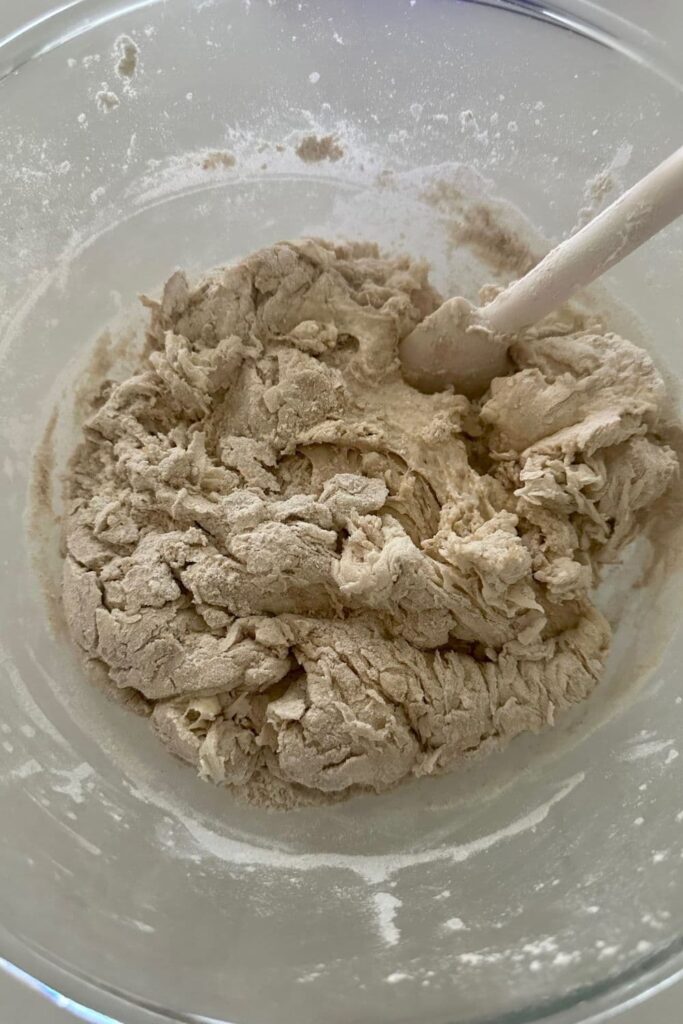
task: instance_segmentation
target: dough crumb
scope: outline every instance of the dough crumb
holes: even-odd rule
[[[678,471],[677,457],[662,437],[665,385],[647,353],[612,332],[600,333],[572,306],[519,334],[511,349],[512,370],[475,403],[453,393],[422,394],[403,381],[397,356],[399,341],[441,303],[421,262],[382,255],[373,244],[305,240],[274,245],[192,283],[180,270],[167,281],[160,299],[143,298],[150,315],[146,349],[131,377],[90,388],[83,433],[65,479],[65,526],[62,598],[70,633],[93,678],[149,718],[160,741],[207,779],[256,804],[283,808],[387,790],[410,778],[441,773],[501,748],[515,736],[551,727],[561,713],[589,696],[602,676],[612,632],[591,598],[602,573],[642,527]]]
[[[318,136],[313,134],[306,137],[301,141],[296,149],[297,156],[303,161],[309,163],[321,162],[325,160],[336,162],[344,156],[344,150],[334,135]]]
[[[99,110],[104,113],[108,113],[118,108],[120,104],[120,100],[117,94],[110,90],[104,82],[102,89],[96,93],[95,99]]]
[[[217,151],[208,154],[202,161],[202,168],[206,171],[213,171],[222,168],[231,168],[235,166],[236,162],[236,158],[232,153],[224,151]]]
[[[117,60],[115,71],[119,78],[129,83],[136,75],[138,68],[140,52],[138,45],[127,35],[120,35],[114,45],[114,55]]]

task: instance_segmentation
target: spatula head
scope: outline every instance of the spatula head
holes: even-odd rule
[[[510,368],[505,340],[495,335],[477,322],[476,310],[465,298],[455,298],[448,301],[418,325],[401,343],[399,351],[404,375],[407,381],[422,391],[432,393],[452,386],[456,392],[477,399],[485,392],[494,377],[506,374]]]

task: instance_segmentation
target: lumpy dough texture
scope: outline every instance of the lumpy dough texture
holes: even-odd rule
[[[258,803],[284,807],[392,787],[406,778],[444,772],[464,760],[498,748],[517,734],[551,726],[559,712],[587,698],[601,676],[611,631],[590,597],[603,563],[613,562],[677,472],[676,456],[657,434],[665,388],[647,353],[612,333],[597,333],[569,309],[520,335],[511,349],[512,368],[478,403],[450,393],[423,395],[402,381],[397,342],[440,303],[422,264],[381,256],[374,245],[306,241],[274,245],[191,286],[180,271],[167,282],[160,302],[144,299],[151,312],[147,348],[134,377],[104,383],[92,405],[68,474],[63,600],[73,640],[106,683],[150,713],[154,730],[171,751],[209,778]]]

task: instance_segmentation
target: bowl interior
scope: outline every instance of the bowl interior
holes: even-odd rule
[[[85,0],[0,48],[0,63],[17,69],[4,79],[0,197],[2,332],[0,343],[0,557],[5,585],[0,590],[0,790],[2,802],[0,925],[4,956],[96,1010],[121,1013],[125,1020],[314,1021],[376,1021],[582,1020],[677,971],[683,901],[682,701],[679,695],[681,574],[674,567],[639,584],[650,551],[641,546],[605,586],[602,603],[619,626],[607,676],[596,697],[549,736],[520,739],[501,755],[460,773],[335,807],[275,815],[242,806],[201,782],[148,739],[147,726],[84,685],[66,642],[49,625],[34,553],[54,599],[57,535],[44,515],[29,543],[26,519],[32,452],[58,403],[62,411],[43,451],[42,511],[74,425],[68,384],[103,327],[140,334],[139,291],[154,291],[178,264],[195,273],[274,241],[309,234],[367,238],[429,258],[438,288],[472,297],[490,275],[479,251],[454,244],[453,226],[466,203],[492,192],[522,209],[546,240],[565,234],[594,202],[598,174],[615,189],[633,181],[674,147],[680,102],[676,84],[567,10],[540,15],[522,5],[415,0],[392,4],[211,0],[123,5]],[[634,310],[620,319],[675,376],[682,372],[680,271],[681,227],[673,227],[609,275],[609,290]],[[336,161],[303,162],[295,148],[309,134],[335,135],[345,155]],[[135,76],[120,78],[114,44],[125,32],[141,51]]]

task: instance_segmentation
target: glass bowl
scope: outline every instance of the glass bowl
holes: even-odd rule
[[[504,753],[459,773],[329,808],[273,814],[236,804],[225,792],[209,787],[148,740],[147,726],[84,684],[69,647],[48,619],[55,610],[56,539],[47,517],[27,525],[30,487],[47,504],[59,455],[50,416],[88,348],[106,325],[139,331],[141,318],[130,312],[138,292],[154,290],[178,264],[196,272],[279,239],[312,233],[366,237],[429,258],[442,291],[474,294],[483,274],[476,255],[448,242],[452,211],[433,199],[435,187],[493,191],[523,209],[546,239],[561,237],[600,194],[595,181],[629,184],[680,143],[680,84],[657,40],[593,4],[516,2],[268,0],[77,0],[17,31],[0,46],[2,101],[0,180],[0,480],[0,731],[0,949],[2,964],[92,1020],[312,1024],[318,1022],[461,1024],[588,1021],[638,999],[679,975],[683,967],[683,742],[681,576],[675,565],[641,585],[634,560],[603,599],[619,626],[607,676],[596,696],[551,735],[518,740]],[[609,289],[634,309],[628,325],[675,376],[682,373],[681,227],[674,226],[609,275]],[[344,154],[339,160],[302,161],[295,148],[310,133],[335,136]],[[134,75],[117,71],[121,33],[140,47]],[[31,484],[29,455],[48,428],[40,476]]]

